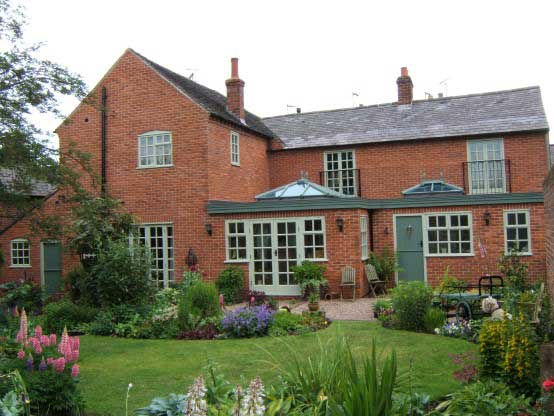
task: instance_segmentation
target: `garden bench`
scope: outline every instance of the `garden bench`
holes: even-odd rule
[[[380,289],[383,294],[387,293],[385,292],[385,281],[380,280],[375,269],[374,265],[370,264],[365,264],[364,268],[367,280],[368,280],[369,288],[368,295],[372,295],[373,297],[377,297],[376,290]]]
[[[350,266],[346,266],[342,271],[341,277],[340,290],[340,294],[341,302],[343,299],[343,287],[352,287],[352,301],[355,301],[356,281],[356,277],[355,279],[356,272],[354,268]]]

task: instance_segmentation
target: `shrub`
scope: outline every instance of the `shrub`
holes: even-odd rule
[[[193,270],[185,270],[182,277],[182,281],[177,284],[176,287],[180,292],[185,293],[189,288],[202,280],[202,275],[199,271]]]
[[[467,283],[464,281],[455,277],[455,276],[450,275],[449,270],[450,265],[446,267],[443,277],[439,286],[438,289],[439,292],[445,294],[453,293],[457,293],[465,291],[467,287]]]
[[[446,320],[446,316],[445,312],[438,308],[431,307],[427,311],[424,316],[424,327],[426,332],[431,333],[436,333],[435,329],[441,328],[444,324]]]
[[[420,331],[425,329],[424,322],[424,318],[427,311],[431,307],[432,293],[432,289],[422,282],[400,282],[397,287],[392,290],[392,304],[397,318],[398,324],[401,329],[416,331]]]
[[[368,263],[373,265],[378,276],[380,280],[388,281],[392,275],[402,270],[399,266],[398,262],[398,258],[396,253],[392,253],[388,247],[385,247],[380,255],[374,252],[370,252],[369,256]]]
[[[294,274],[294,278],[296,282],[300,287],[304,295],[306,296],[313,292],[319,291],[320,287],[326,285],[327,281],[323,275],[326,269],[325,266],[308,261],[305,261],[300,265],[290,267]]]
[[[390,300],[386,299],[378,299],[373,303],[372,308],[373,312],[378,316],[383,312],[392,308],[392,303]]]
[[[499,271],[504,275],[507,280],[508,285],[515,290],[520,292],[526,289],[528,273],[528,265],[522,261],[522,258],[517,251],[512,251],[507,255],[503,255],[498,266]]]
[[[225,269],[220,273],[216,281],[216,285],[218,289],[219,293],[223,294],[226,303],[234,303],[240,300],[243,295],[244,277],[243,269],[233,266]]]
[[[43,293],[41,287],[35,284],[31,281],[23,280],[12,281],[1,284],[0,289],[2,296],[0,300],[0,304],[8,308],[15,308],[24,309],[30,313],[39,312],[42,304]]]
[[[221,313],[218,294],[217,290],[214,284],[202,282],[199,282],[189,288],[179,306],[178,316],[179,326],[182,331],[191,329],[191,320],[197,319],[201,320],[212,317],[217,316]]]
[[[523,415],[521,414],[532,415],[537,414],[533,409],[529,399],[524,396],[515,396],[505,384],[492,381],[478,381],[468,385],[462,390],[452,394],[451,399],[438,405],[438,409],[451,416],[477,415],[484,416],[495,416],[499,415],[512,416]]]
[[[44,322],[43,322],[45,331],[60,334],[63,332],[64,327],[71,331],[76,328],[79,324],[92,322],[97,316],[99,312],[98,310],[92,307],[74,304],[68,300],[62,300],[58,302],[51,303],[44,307]]]
[[[132,333],[138,337],[138,332],[133,330],[128,324],[133,322],[133,326],[138,326],[142,323],[145,311],[130,305],[118,305],[102,311],[98,314],[95,320],[88,325],[88,333],[95,335],[115,335],[118,331],[120,336],[128,336]]]
[[[228,312],[224,317],[221,322],[222,331],[228,336],[237,338],[259,336],[267,335],[270,326],[274,318],[275,312],[269,309],[265,304],[261,306],[247,307],[237,308],[236,310]]]
[[[143,247],[136,245],[129,247],[129,241],[114,241],[106,242],[106,250],[98,253],[96,261],[83,276],[83,280],[78,287],[83,300],[92,305],[107,307],[124,304],[135,305],[142,305],[152,298],[154,289],[150,278],[147,252]]]
[[[80,288],[82,284],[83,285],[87,278],[87,271],[82,267],[78,267],[68,272],[65,278],[65,286],[70,299],[74,302],[78,302],[81,298],[81,292]]]
[[[272,336],[280,336],[300,332],[304,328],[303,323],[303,316],[286,311],[278,311],[275,315],[270,327],[269,334]]]

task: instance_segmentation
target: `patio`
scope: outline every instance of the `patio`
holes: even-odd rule
[[[374,321],[375,319],[373,313],[372,306],[375,301],[381,298],[362,298],[354,300],[354,302],[346,300],[342,301],[339,299],[320,301],[319,304],[321,310],[326,312],[326,316],[332,320],[366,321]],[[303,301],[293,305],[288,304],[288,305],[293,313],[301,313],[308,309],[308,303]],[[287,304],[286,302],[280,302],[281,305]]]

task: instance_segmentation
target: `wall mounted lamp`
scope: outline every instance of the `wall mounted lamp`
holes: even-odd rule
[[[197,257],[192,248],[189,248],[189,250],[185,261],[188,266],[191,267],[197,264],[198,262],[198,261]]]
[[[485,225],[488,226],[490,225],[491,214],[487,209],[484,214],[484,217]]]
[[[213,227],[211,223],[206,223],[204,224],[205,228],[205,229],[208,235],[211,236],[213,232]]]
[[[344,219],[341,217],[337,217],[336,220],[336,222],[339,232],[343,232],[344,228]]]

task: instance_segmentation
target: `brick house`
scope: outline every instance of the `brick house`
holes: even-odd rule
[[[402,270],[396,280],[421,280],[436,285],[448,266],[451,274],[472,282],[485,273],[495,272],[498,257],[516,247],[523,253],[535,280],[545,276],[545,253],[543,183],[549,165],[548,126],[538,87],[413,101],[413,83],[405,67],[397,80],[398,102],[310,113],[298,113],[261,119],[244,109],[244,82],[238,76],[238,60],[232,59],[231,78],[226,81],[227,97],[171,71],[128,49],[91,92],[105,105],[82,102],[57,131],[62,148],[74,140],[82,151],[90,153],[109,193],[122,200],[139,221],[140,238],[153,251],[152,277],[163,287],[179,279],[192,252],[205,275],[214,279],[223,268],[233,264],[244,269],[247,287],[274,295],[298,295],[289,266],[308,260],[325,263],[331,291],[337,293],[341,270],[348,265],[355,267],[359,294],[367,293],[362,265],[370,250],[380,252],[386,248],[397,251]],[[21,252],[29,253],[30,263],[14,265],[7,254],[3,278],[15,278],[24,271],[45,283],[40,241],[29,236],[23,220],[1,236],[3,253],[14,253],[13,240],[26,241]],[[76,264],[75,259],[60,250],[63,274]],[[50,210],[64,210],[52,202]]]

